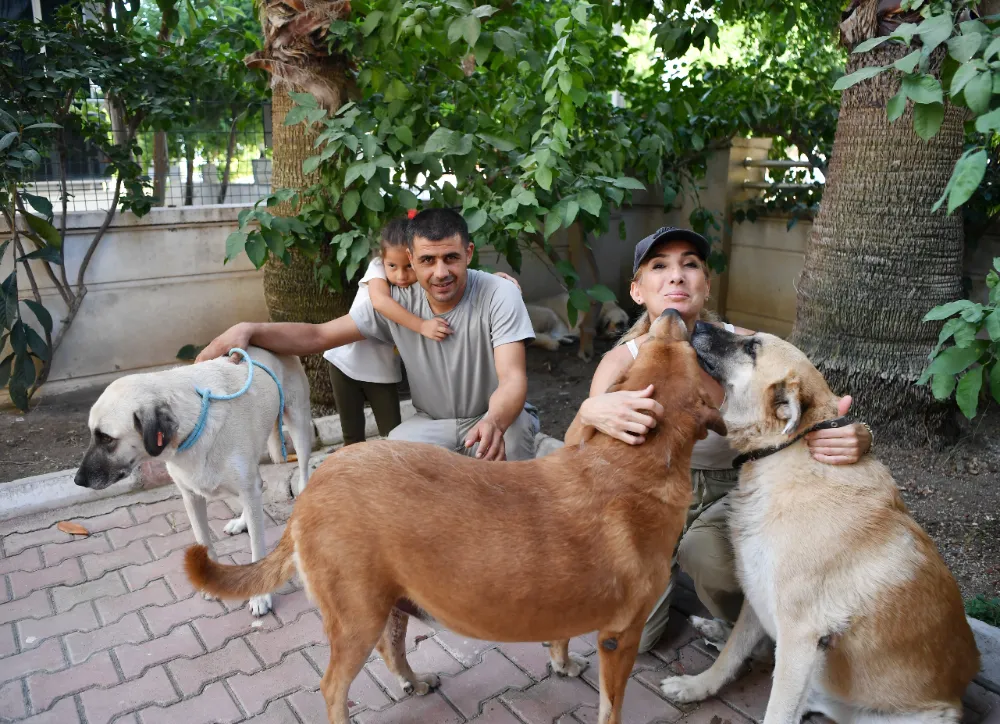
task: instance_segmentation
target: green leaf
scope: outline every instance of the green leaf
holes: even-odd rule
[[[18,311],[17,274],[16,269],[9,274],[0,286],[0,331],[7,329],[11,329],[18,317]]]
[[[987,316],[985,322],[985,328],[990,337],[993,342],[1000,342],[1000,309],[997,309]]]
[[[950,183],[951,188],[948,199],[948,214],[950,214],[969,199],[979,186],[985,174],[988,161],[988,154],[984,149],[970,155],[961,157],[955,167]]]
[[[470,47],[474,47],[479,37],[481,30],[481,23],[478,17],[470,14],[463,17],[458,18],[451,23],[448,30],[448,40],[453,43],[459,40],[459,38],[464,38],[467,43]]]
[[[368,37],[378,26],[383,16],[383,11],[375,11],[369,12],[361,26],[361,30],[364,37]]]
[[[964,88],[964,96],[967,104],[972,112],[978,115],[984,114],[989,108],[993,85],[992,73],[989,71],[977,74]]]
[[[324,160],[322,155],[315,155],[317,156],[312,156],[305,159],[302,164],[302,170],[305,175],[309,175],[316,171],[323,161]]]
[[[982,36],[978,33],[969,33],[971,34],[952,37],[947,41],[949,55],[954,59],[960,63],[965,63],[972,59],[972,58],[979,49],[982,42]]]
[[[11,131],[4,135],[0,140],[0,152],[6,149],[13,144],[13,142],[20,136],[19,132],[15,131]]]
[[[480,18],[489,17],[496,13],[498,9],[490,5],[482,5],[472,9],[471,12],[475,16]]]
[[[225,257],[225,261],[229,261],[235,258],[240,254],[244,252],[247,239],[247,234],[242,232],[237,231],[229,234],[226,240],[225,245],[226,250]]]
[[[852,74],[841,77],[834,85],[833,90],[844,90],[853,86],[865,80],[867,80],[876,76],[886,69],[885,67],[868,66],[860,69]]]
[[[857,45],[852,52],[855,54],[859,54],[868,52],[879,46],[890,39],[887,35],[884,37],[879,37],[871,38]]]
[[[940,353],[927,369],[932,374],[949,374],[956,375],[964,371],[978,360],[984,349],[983,345],[974,345],[967,348],[951,347]]]
[[[932,377],[931,389],[932,393],[937,400],[944,400],[949,398],[955,390],[957,379],[954,375],[941,374],[937,374]]]
[[[569,285],[577,283],[580,279],[579,275],[573,266],[568,260],[561,259],[555,263],[555,269],[559,272]]]
[[[939,45],[944,42],[952,35],[953,29],[953,22],[949,12],[948,14],[937,15],[926,19],[918,27],[917,32],[921,37],[924,48],[924,53],[928,54]]]
[[[943,94],[940,83],[935,77],[926,74],[918,76],[907,76],[903,78],[901,85],[901,92],[918,104],[943,103]]]
[[[413,146],[413,138],[411,129],[406,126],[396,126],[393,131],[396,138],[408,146]]]
[[[913,73],[921,54],[920,50],[915,50],[897,61],[893,65],[894,67],[904,73]]]
[[[975,306],[975,303],[969,300],[962,299],[947,303],[943,305],[936,306],[926,313],[921,322],[936,321],[945,319],[959,313],[968,308]]]
[[[559,75],[558,82],[560,88],[564,94],[568,94],[572,89],[572,74],[564,72]]]
[[[464,135],[447,128],[440,127],[433,132],[424,145],[423,152],[428,154],[433,153],[441,153],[445,156],[450,155],[466,155],[472,150],[471,136]]]
[[[46,333],[51,335],[53,326],[53,321],[51,315],[44,306],[33,300],[24,300],[24,302],[34,314],[37,320],[42,326]],[[0,388],[2,388],[3,384],[0,384]]]
[[[563,217],[559,210],[554,209],[545,216],[544,237],[547,239],[556,231],[562,227]]]
[[[275,229],[262,229],[260,233],[264,240],[268,248],[276,257],[281,258],[284,256],[286,249],[284,242],[284,238],[281,232]]]
[[[0,390],[6,387],[11,376],[11,370],[14,359],[14,355],[12,352],[0,362]]]
[[[960,409],[967,419],[972,419],[976,414],[983,381],[983,368],[979,367],[965,373],[958,382],[955,394],[956,401]]]
[[[32,231],[43,239],[47,243],[58,249],[62,247],[62,240],[58,230],[46,220],[32,214],[27,214],[22,216]]]
[[[44,129],[48,129],[57,130],[62,128],[62,126],[56,123],[48,122],[42,122],[40,123],[36,123],[25,127],[24,130]]]
[[[978,69],[976,63],[963,64],[953,75],[949,88],[949,96],[954,97],[978,74]]]
[[[550,191],[552,180],[552,173],[550,168],[542,166],[535,171],[534,177],[539,186],[546,191]],[[547,221],[545,225],[549,225]]]
[[[944,116],[944,106],[940,103],[932,104],[916,104],[914,111],[914,116],[913,127],[916,134],[922,139],[926,141],[936,135],[942,124]]]
[[[360,193],[354,189],[344,195],[342,202],[342,210],[344,218],[348,221],[353,218],[360,204]]]
[[[571,325],[575,325],[575,319],[580,312],[588,312],[591,301],[589,296],[580,288],[575,288],[569,291],[568,309]]]
[[[990,390],[993,397],[1000,404],[1000,361],[994,361],[990,376]]]
[[[356,162],[349,167],[345,173],[344,182],[345,188],[351,185],[355,180],[361,176],[364,167],[366,162]]]
[[[319,107],[317,99],[310,93],[289,91],[288,95],[297,105],[305,107],[309,109],[314,109]]]
[[[45,197],[39,196],[22,191],[22,195],[28,202],[28,203],[46,219],[51,219],[53,215],[53,209],[51,201]]]
[[[194,361],[206,345],[200,345],[186,344],[175,355],[176,359],[189,362]]]
[[[384,200],[380,191],[380,187],[375,184],[369,184],[365,189],[361,196],[361,200],[365,207],[375,212],[382,212],[385,207]]]
[[[599,195],[593,189],[585,189],[578,194],[576,198],[577,202],[581,208],[589,214],[599,218],[603,204]]]
[[[1000,129],[1000,107],[977,118],[975,124],[976,131],[982,133],[988,133]]]
[[[54,264],[61,265],[63,260],[60,249],[47,245],[34,250],[17,259],[19,261],[39,259],[50,264]]]
[[[643,183],[631,177],[620,177],[614,180],[614,186],[622,189],[641,190],[647,189]]]
[[[587,294],[593,299],[601,303],[614,302],[616,299],[614,292],[606,286],[598,283],[587,290]]]
[[[395,194],[395,198],[398,203],[406,209],[416,209],[419,204],[419,200],[417,196],[407,189],[403,188],[399,188]]]
[[[1000,37],[995,37],[987,46],[983,54],[983,60],[988,63],[992,57],[992,56],[1000,52]]]
[[[907,99],[904,93],[899,92],[888,101],[887,106],[887,113],[889,121],[892,122],[896,121],[905,111],[906,103]]]
[[[516,149],[517,147],[516,143],[510,140],[493,135],[482,133],[478,134],[478,137],[486,143],[491,146],[502,152],[510,152]]]
[[[486,211],[482,209],[475,209],[472,213],[465,217],[468,226],[468,230],[471,235],[484,226],[488,220],[488,215]]]
[[[48,361],[50,357],[50,350],[44,339],[40,336],[36,330],[25,324],[25,332],[29,348],[34,355],[43,361]]]
[[[246,252],[251,261],[257,269],[260,269],[267,257],[267,245],[260,233],[255,232],[250,234],[245,247]]]

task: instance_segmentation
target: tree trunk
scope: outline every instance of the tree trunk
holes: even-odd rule
[[[161,206],[165,205],[167,176],[169,169],[167,134],[163,131],[157,131],[154,135],[153,164],[153,191],[154,205]]]
[[[185,137],[184,141],[185,147],[186,170],[187,176],[185,181],[184,202],[185,207],[193,205],[193,179],[194,171],[195,149],[193,138],[189,137]]]
[[[230,181],[231,173],[231,164],[235,152],[237,125],[242,113],[238,113],[234,110],[228,140],[224,167],[220,189],[217,200],[217,204],[224,204]]]
[[[287,266],[271,257],[264,267],[264,281],[265,301],[272,321],[322,323],[346,314],[349,310],[353,294],[338,294],[321,289],[316,278],[314,262],[297,253],[293,253],[291,263]],[[313,146],[313,133],[306,130],[306,125],[284,126],[284,117],[293,105],[284,85],[272,89],[273,166],[272,188],[305,188],[316,180],[302,173],[302,162],[315,153]],[[335,406],[328,370],[329,363],[319,355],[311,355],[302,359],[309,380],[312,403],[332,408]],[[274,213],[281,215],[292,215],[297,211],[286,204],[274,208]]]
[[[852,416],[864,420],[898,443],[941,442],[957,432],[951,406],[936,403],[928,388],[914,385],[928,362],[927,356],[935,344],[941,325],[920,322],[930,308],[961,297],[963,234],[961,215],[930,211],[946,185],[963,148],[963,110],[947,105],[941,131],[927,143],[912,131],[912,103],[894,124],[887,121],[886,103],[900,88],[900,74],[892,70],[844,91],[824,196],[811,232],[798,292],[796,320],[791,340],[816,364],[836,393],[853,395]],[[910,48],[894,43],[849,58],[847,72],[874,65],[887,66],[910,52]],[[939,49],[931,66],[939,68],[942,56]]]

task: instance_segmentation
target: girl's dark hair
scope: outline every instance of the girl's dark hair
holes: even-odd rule
[[[380,241],[380,246],[382,250],[407,246],[407,234],[410,221],[405,217],[399,217],[389,221],[381,230]]]

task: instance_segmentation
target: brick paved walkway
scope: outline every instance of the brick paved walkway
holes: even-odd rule
[[[263,723],[327,722],[318,684],[329,655],[318,616],[299,588],[292,583],[275,596],[275,612],[255,622],[242,603],[206,601],[196,595],[180,569],[183,549],[194,541],[174,486],[89,503],[68,514],[51,513],[1,523],[0,592],[0,720],[58,724]],[[484,724],[585,724],[597,721],[596,662],[578,680],[549,675],[546,650],[539,644],[496,644],[467,640],[446,631],[435,632],[411,620],[408,645],[414,669],[442,673],[441,690],[425,697],[405,697],[376,654],[350,689],[356,724],[447,724],[472,721]],[[657,685],[667,672],[697,673],[709,665],[711,653],[695,636],[678,610],[657,651],[639,658],[626,693],[625,722],[748,723],[762,718],[769,687],[769,672],[757,669],[727,689],[721,697],[696,707],[675,708],[658,695]],[[222,560],[249,562],[247,535],[228,538],[221,527],[237,511],[219,500],[208,509]],[[992,707],[1000,707],[1000,698],[974,686],[968,694],[967,722],[974,724]],[[291,508],[289,502],[268,503],[268,547],[278,540]],[[91,536],[75,539],[54,526],[62,518],[87,526]],[[585,637],[572,642],[575,651],[596,661],[593,639]],[[694,606],[689,595],[678,600],[681,609]]]

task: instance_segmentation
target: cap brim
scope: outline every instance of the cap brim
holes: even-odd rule
[[[674,229],[657,236],[651,243],[645,253],[635,266],[637,270],[645,261],[657,246],[661,244],[673,241],[685,241],[693,245],[697,254],[703,261],[707,261],[707,258],[710,252],[710,246],[707,240],[702,236],[696,232],[685,229]]]

